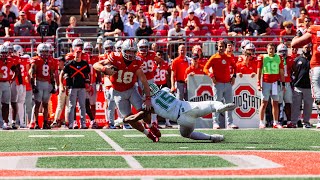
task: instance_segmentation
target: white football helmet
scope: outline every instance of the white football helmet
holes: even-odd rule
[[[138,43],[137,45],[138,49],[139,52],[142,53],[147,53],[149,49],[149,44],[148,40],[145,39],[141,39]]]
[[[13,53],[14,52],[13,45],[10,41],[7,41],[2,44],[7,47],[9,52],[9,55]]]
[[[13,45],[14,52],[12,53],[15,55],[20,57],[23,56],[24,52],[22,46],[18,45]]]
[[[83,46],[83,52],[86,53],[92,54],[94,48],[93,47],[92,43],[90,42],[85,42]]]
[[[105,52],[105,53],[109,53],[113,51],[114,44],[113,43],[111,40],[106,40],[103,44],[103,48]]]
[[[250,42],[251,43],[249,43],[244,47],[244,51],[245,55],[254,55],[255,53],[255,48],[254,44]]]
[[[284,44],[282,43],[278,45],[277,48],[277,54],[280,55],[284,56],[285,58],[287,56],[288,52],[287,46]]]
[[[37,52],[38,56],[42,57],[43,58],[47,58],[49,54],[50,49],[49,48],[45,43],[40,43],[37,47]]]
[[[152,96],[159,92],[160,90],[158,86],[154,83],[150,83],[149,85],[150,91],[150,96]]]
[[[122,48],[121,51],[124,58],[129,61],[133,61],[135,59],[137,50],[137,46],[134,40],[132,39],[126,39],[123,43],[121,47]]]
[[[9,54],[9,51],[7,46],[1,45],[0,46],[0,58],[7,58]]]
[[[123,43],[123,40],[119,40],[115,43],[114,47],[116,52],[121,52],[121,47]]]
[[[75,50],[76,47],[80,47],[83,48],[84,41],[82,39],[78,38],[76,39],[74,39],[72,43],[72,50]]]
[[[244,50],[245,46],[251,42],[251,41],[246,39],[242,41],[240,48],[241,51],[244,55],[245,49]]]

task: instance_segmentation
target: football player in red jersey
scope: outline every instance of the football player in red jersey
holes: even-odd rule
[[[98,128],[98,124],[95,121],[96,111],[97,91],[96,84],[101,82],[101,73],[97,73],[95,69],[93,69],[93,64],[99,61],[99,57],[94,55],[93,54],[93,46],[91,42],[86,42],[84,43],[83,52],[86,53],[88,56],[88,63],[90,67],[90,74],[91,90],[86,92],[86,111],[91,120],[90,125],[90,126],[92,129],[96,129]]]
[[[113,92],[113,97],[123,117],[126,117],[132,114],[131,105],[133,105],[138,111],[142,109],[143,101],[136,88],[135,83],[137,82],[137,78],[141,81],[144,87],[144,91],[146,96],[145,101],[146,109],[150,110],[151,108],[150,89],[146,78],[141,68],[141,62],[136,55],[137,50],[137,46],[133,39],[128,39],[123,42],[122,47],[121,53],[117,52],[113,52],[109,55],[107,59],[95,63],[93,67],[98,71],[102,72],[110,76],[110,80],[112,84]],[[149,129],[145,129],[144,123],[138,122],[134,122],[129,124],[134,128],[143,133],[149,138],[155,142],[159,141],[159,138],[153,133],[157,133]]]
[[[19,62],[20,70],[22,81],[22,82],[20,85],[19,78],[16,78],[16,83],[17,99],[18,115],[20,122],[20,128],[24,128],[26,127],[25,116],[25,111],[24,106],[26,98],[26,85],[29,81],[26,80],[27,77],[28,79],[28,70],[30,66],[30,59],[31,58],[22,56],[24,55],[23,48],[19,45],[13,45],[13,49],[14,51],[13,53],[15,57],[19,57]]]
[[[56,65],[55,67],[54,63],[50,57],[49,59],[49,48],[46,44],[42,43],[37,46],[37,56],[32,58],[31,66],[29,72],[30,77],[31,75],[31,82],[34,95],[34,98],[35,104],[33,108],[35,120],[35,125],[34,129],[40,129],[40,127],[38,121],[39,108],[42,103],[43,111],[43,117],[44,121],[43,125],[43,129],[50,129],[50,127],[48,123],[48,102],[50,98],[50,93],[52,90],[52,84],[54,84],[55,79],[54,74]]]
[[[108,128],[111,129],[116,129],[115,125],[114,127],[115,113],[116,106],[115,102],[112,97],[112,85],[111,83],[108,75],[104,75],[104,91],[105,103],[106,107],[105,108],[105,117],[108,122],[109,126]],[[100,60],[103,60],[108,58],[109,54],[114,51],[114,48],[113,42],[110,40],[106,40],[103,44],[103,46],[104,54],[101,54],[99,57]],[[115,51],[116,52],[121,52],[121,44],[120,46],[120,51]],[[116,44],[119,43],[123,44],[122,43],[118,41]],[[120,115],[120,113],[117,114]]]
[[[252,78],[255,77],[257,71],[257,67],[255,53],[255,48],[254,44],[250,43],[248,43],[244,48],[244,53],[241,55],[239,55],[238,59],[236,64],[237,74],[240,78],[243,77],[243,74],[250,74]]]
[[[288,56],[288,50],[286,45],[282,43],[277,46],[277,54],[280,56],[284,66],[284,81],[285,89],[284,91],[280,91],[279,96],[279,110],[281,109],[280,107],[284,101],[284,111],[286,115],[288,123],[289,122],[291,122],[291,105],[293,101],[292,96],[294,95],[293,94],[291,86],[292,68],[294,63],[294,59],[292,57]],[[287,123],[282,122],[282,125],[286,125]]]
[[[10,75],[12,76],[11,89],[11,102],[12,112],[11,116],[12,120],[12,129],[17,129],[16,124],[16,119],[18,111],[17,101],[18,99],[17,85],[22,84],[22,79],[20,71],[17,71],[13,77],[13,75],[11,72]],[[20,58],[17,56],[13,54],[13,45],[10,41],[6,41],[3,45],[7,47],[9,51],[8,57],[17,65],[20,63]],[[20,70],[20,68],[17,69]],[[21,66],[16,66],[19,67]]]
[[[2,115],[4,122],[2,128],[5,130],[11,129],[8,124],[9,122],[9,104],[11,100],[11,95],[10,82],[15,75],[18,69],[13,61],[9,56],[9,51],[7,47],[3,45],[0,45],[0,92],[0,96],[2,104]],[[13,76],[9,74],[13,71]]]
[[[76,39],[74,39],[72,43],[72,52],[68,53],[67,53],[65,57],[66,61],[73,60],[75,57],[74,53],[75,54],[73,51],[76,49],[74,48],[80,47],[78,48],[83,48],[84,42],[82,39],[78,38]],[[87,55],[83,53],[82,55],[85,56]],[[83,57],[82,59],[84,59]]]
[[[138,43],[137,45],[138,49],[137,56],[142,59],[142,64],[141,68],[146,77],[149,84],[154,82],[155,71],[154,70],[156,66],[155,61],[164,61],[162,58],[158,57],[154,51],[150,50],[149,49],[149,44],[148,40],[144,39],[141,39]],[[153,128],[157,128],[158,126],[157,114],[153,113],[151,115],[151,121]]]

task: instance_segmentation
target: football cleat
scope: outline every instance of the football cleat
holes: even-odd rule
[[[235,109],[236,107],[237,106],[233,103],[227,103],[229,104],[225,104],[218,108],[216,110],[217,113],[221,113],[227,111],[231,111]]]
[[[153,122],[150,128],[151,132],[157,137],[159,137],[157,138],[161,137],[161,133],[159,129],[158,130],[158,126],[156,122]]]
[[[228,125],[228,129],[239,129],[239,127],[233,123],[232,123]]]
[[[282,129],[283,127],[282,128],[281,124],[273,124],[273,128],[278,129]]]
[[[158,142],[159,140],[159,138],[154,135],[150,129],[147,131],[149,132],[147,136],[147,137],[153,141],[154,142]]]
[[[224,136],[219,134],[215,134],[211,135],[211,136],[210,140],[214,143],[216,143],[224,141]]]
[[[289,128],[297,128],[297,125],[292,123],[291,121],[290,123],[288,123],[286,127]]]

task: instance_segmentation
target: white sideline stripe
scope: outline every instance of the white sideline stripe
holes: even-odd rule
[[[145,137],[145,135],[141,134],[134,134],[130,135],[124,135],[122,136],[128,138],[137,137]],[[182,135],[174,134],[162,134],[161,138],[162,137],[179,137]]]
[[[27,157],[17,156],[15,157],[0,157],[0,169],[3,170],[24,169],[32,169],[36,168],[36,165],[38,157]]]
[[[98,133],[98,135],[104,139],[108,144],[110,144],[111,147],[117,151],[123,152],[126,151],[122,148],[115,142],[104,133],[100,130],[95,130],[96,133]],[[133,157],[132,155],[126,155],[122,156],[126,161],[131,168],[138,169],[143,169],[142,165],[134,158]]]
[[[75,138],[84,137],[84,135],[30,135],[27,137],[34,138],[50,138],[48,137],[52,138],[50,137],[57,138]]]

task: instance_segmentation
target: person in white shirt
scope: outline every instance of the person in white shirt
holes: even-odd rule
[[[122,5],[120,7],[120,12],[119,10],[120,17],[122,21],[124,24],[128,22],[128,16],[126,6]]]
[[[170,29],[174,28],[174,24],[177,22],[181,22],[182,24],[182,19],[179,15],[179,12],[175,7],[172,12],[172,15],[170,16],[168,16],[168,23],[169,29]]]
[[[217,17],[222,17],[222,11],[225,7],[224,1],[222,0],[211,0],[211,4],[209,5],[209,9],[210,7],[213,11],[213,12],[216,16]]]
[[[192,8],[194,10],[199,8],[200,7],[200,3],[196,1],[199,1],[197,0],[191,0],[190,3],[190,7],[188,8]]]
[[[272,10],[271,6],[273,3],[277,3],[277,0],[269,0],[269,5],[265,6],[261,11],[261,15],[260,15],[262,19],[266,14],[268,13],[273,11]],[[280,10],[278,8],[277,13],[280,14],[281,14]]]
[[[282,10],[282,15],[284,19],[284,21],[288,21],[292,22],[295,27],[296,25],[296,20],[300,15],[299,8],[295,7],[294,8],[294,4],[293,0],[287,0],[286,5],[287,6],[283,9]]]
[[[183,8],[180,13],[180,17],[183,19],[188,16],[188,11],[190,4],[191,3],[187,0],[185,0],[184,3]]]
[[[125,23],[124,30],[125,35],[130,37],[134,37],[135,35],[136,30],[139,28],[139,23],[134,22],[134,15],[135,14],[131,13],[128,15],[128,19],[129,19],[127,23]]]
[[[178,21],[176,23],[175,21],[174,27],[168,31],[168,39],[167,37],[168,43],[168,58],[171,59],[175,58],[175,56],[174,52],[177,52],[178,50],[179,45],[185,41],[186,32],[183,28],[182,30],[182,23]]]
[[[59,14],[52,10],[47,10],[47,7],[45,3],[41,2],[40,5],[41,10],[38,12],[37,12],[35,20],[37,26],[38,25],[41,23],[41,22],[46,20],[45,17],[46,12],[49,11],[53,14],[53,17],[55,21],[59,24],[60,24],[60,18]]]
[[[203,24],[210,24],[214,22],[215,15],[212,9],[207,6],[205,6],[204,1],[205,0],[200,0],[200,4],[199,9],[198,7],[195,11],[195,14],[199,19],[202,25]]]
[[[152,18],[152,22],[151,24],[152,30],[164,30],[166,25],[167,25],[167,21],[163,16],[164,11],[160,9],[161,10],[159,10],[154,14],[156,15]]]
[[[210,101],[192,102],[184,101],[180,100],[170,93],[170,89],[166,87],[160,90],[158,86],[154,83],[149,84],[151,97],[152,111],[166,118],[178,123],[180,126],[179,130],[182,137],[191,139],[196,140],[209,140],[214,143],[220,142],[224,140],[224,136],[217,134],[211,135],[200,132],[194,131],[197,118],[201,117],[208,114],[216,112],[218,113],[222,113],[226,111],[231,111],[235,109],[236,105],[232,103],[224,104],[218,101]],[[131,122],[135,122],[140,120],[144,118],[148,113],[145,109],[135,114],[115,121],[116,124],[121,124]]]
[[[104,10],[100,13],[99,17],[99,21],[98,23],[100,27],[102,23],[103,21],[104,23],[104,19],[112,19],[113,17],[117,12],[112,10],[111,7],[111,3],[108,1],[107,0],[104,4]]]

